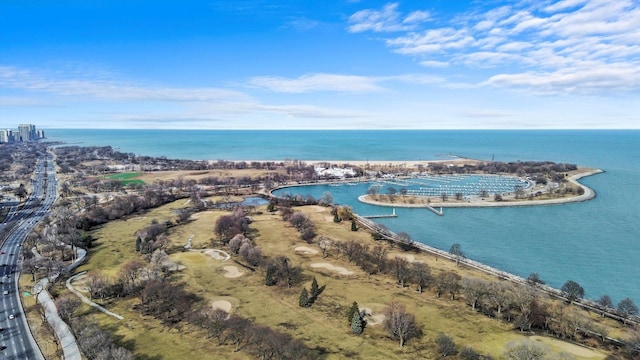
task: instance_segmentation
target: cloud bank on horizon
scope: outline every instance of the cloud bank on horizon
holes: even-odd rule
[[[640,128],[640,0],[497,1],[468,4],[439,0],[423,3],[407,2],[349,1],[318,4],[238,0],[225,2],[162,2],[153,8],[122,2],[27,3],[13,0],[0,3],[5,19],[0,24],[0,113],[0,128],[13,127],[26,121],[44,128],[342,129],[377,129]]]

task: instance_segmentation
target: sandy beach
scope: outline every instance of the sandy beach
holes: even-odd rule
[[[341,166],[346,164],[359,167],[392,167],[417,168],[420,166],[426,166],[430,163],[454,163],[458,165],[471,164],[475,164],[488,161],[454,156],[453,154],[450,158],[442,159],[394,160],[310,160],[294,160],[296,162],[311,165],[333,164],[331,165]],[[293,160],[230,160],[236,163],[243,162],[250,163],[254,162],[265,163],[269,162],[274,163],[290,163],[294,162]],[[215,163],[216,161],[211,160],[210,163]]]

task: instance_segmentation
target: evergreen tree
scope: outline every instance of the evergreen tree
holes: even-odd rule
[[[356,224],[355,220],[352,220],[351,225],[351,231],[358,231],[358,228]]]
[[[315,298],[314,299],[319,295],[319,288],[316,277],[314,275],[311,286],[310,291],[311,298]]]
[[[358,314],[358,316],[360,315],[360,311],[358,305],[356,301],[355,300],[348,311],[347,318],[350,324],[351,324],[354,314]]]
[[[360,316],[359,312],[354,312],[352,317],[351,324],[351,332],[357,335],[361,334],[363,331],[363,322],[361,317]]]
[[[311,306],[311,302],[309,296],[309,294],[306,288],[303,288],[303,289],[301,292],[299,300],[299,306],[303,307],[307,307]]]
[[[333,218],[334,223],[338,223],[342,221],[342,220],[339,216],[337,212],[334,215],[334,220]]]
[[[265,285],[268,286],[272,286],[277,284],[278,280],[276,276],[277,268],[274,266],[272,266],[271,265],[267,267],[265,275]]]
[[[141,251],[141,247],[142,239],[138,236],[136,239],[135,247],[136,251],[136,252],[140,252]]]

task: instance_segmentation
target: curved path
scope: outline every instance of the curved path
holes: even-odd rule
[[[77,296],[86,304],[97,309],[98,310],[106,314],[114,317],[120,320],[125,320],[122,316],[112,312],[108,310],[102,306],[92,301],[74,287],[74,286],[70,283],[78,277],[86,274],[86,270],[70,277],[66,282],[66,286],[71,292]]]

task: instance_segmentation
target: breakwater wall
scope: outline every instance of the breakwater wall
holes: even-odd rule
[[[359,225],[387,240],[402,245],[409,245],[422,251],[436,256],[454,261],[458,261],[461,265],[495,276],[501,280],[506,280],[519,285],[528,286],[532,286],[525,278],[500,270],[479,262],[466,258],[459,258],[449,252],[432,247],[425,244],[404,240],[387,228],[378,224],[371,220],[354,213],[354,218]],[[572,304],[588,311],[592,311],[600,313],[609,318],[629,324],[640,325],[640,318],[637,316],[626,319],[610,309],[604,309],[593,301],[586,299],[577,299]],[[560,290],[544,284],[536,284],[535,289],[552,297],[560,300],[567,301],[563,294]],[[622,343],[620,340],[614,339],[609,340]]]

